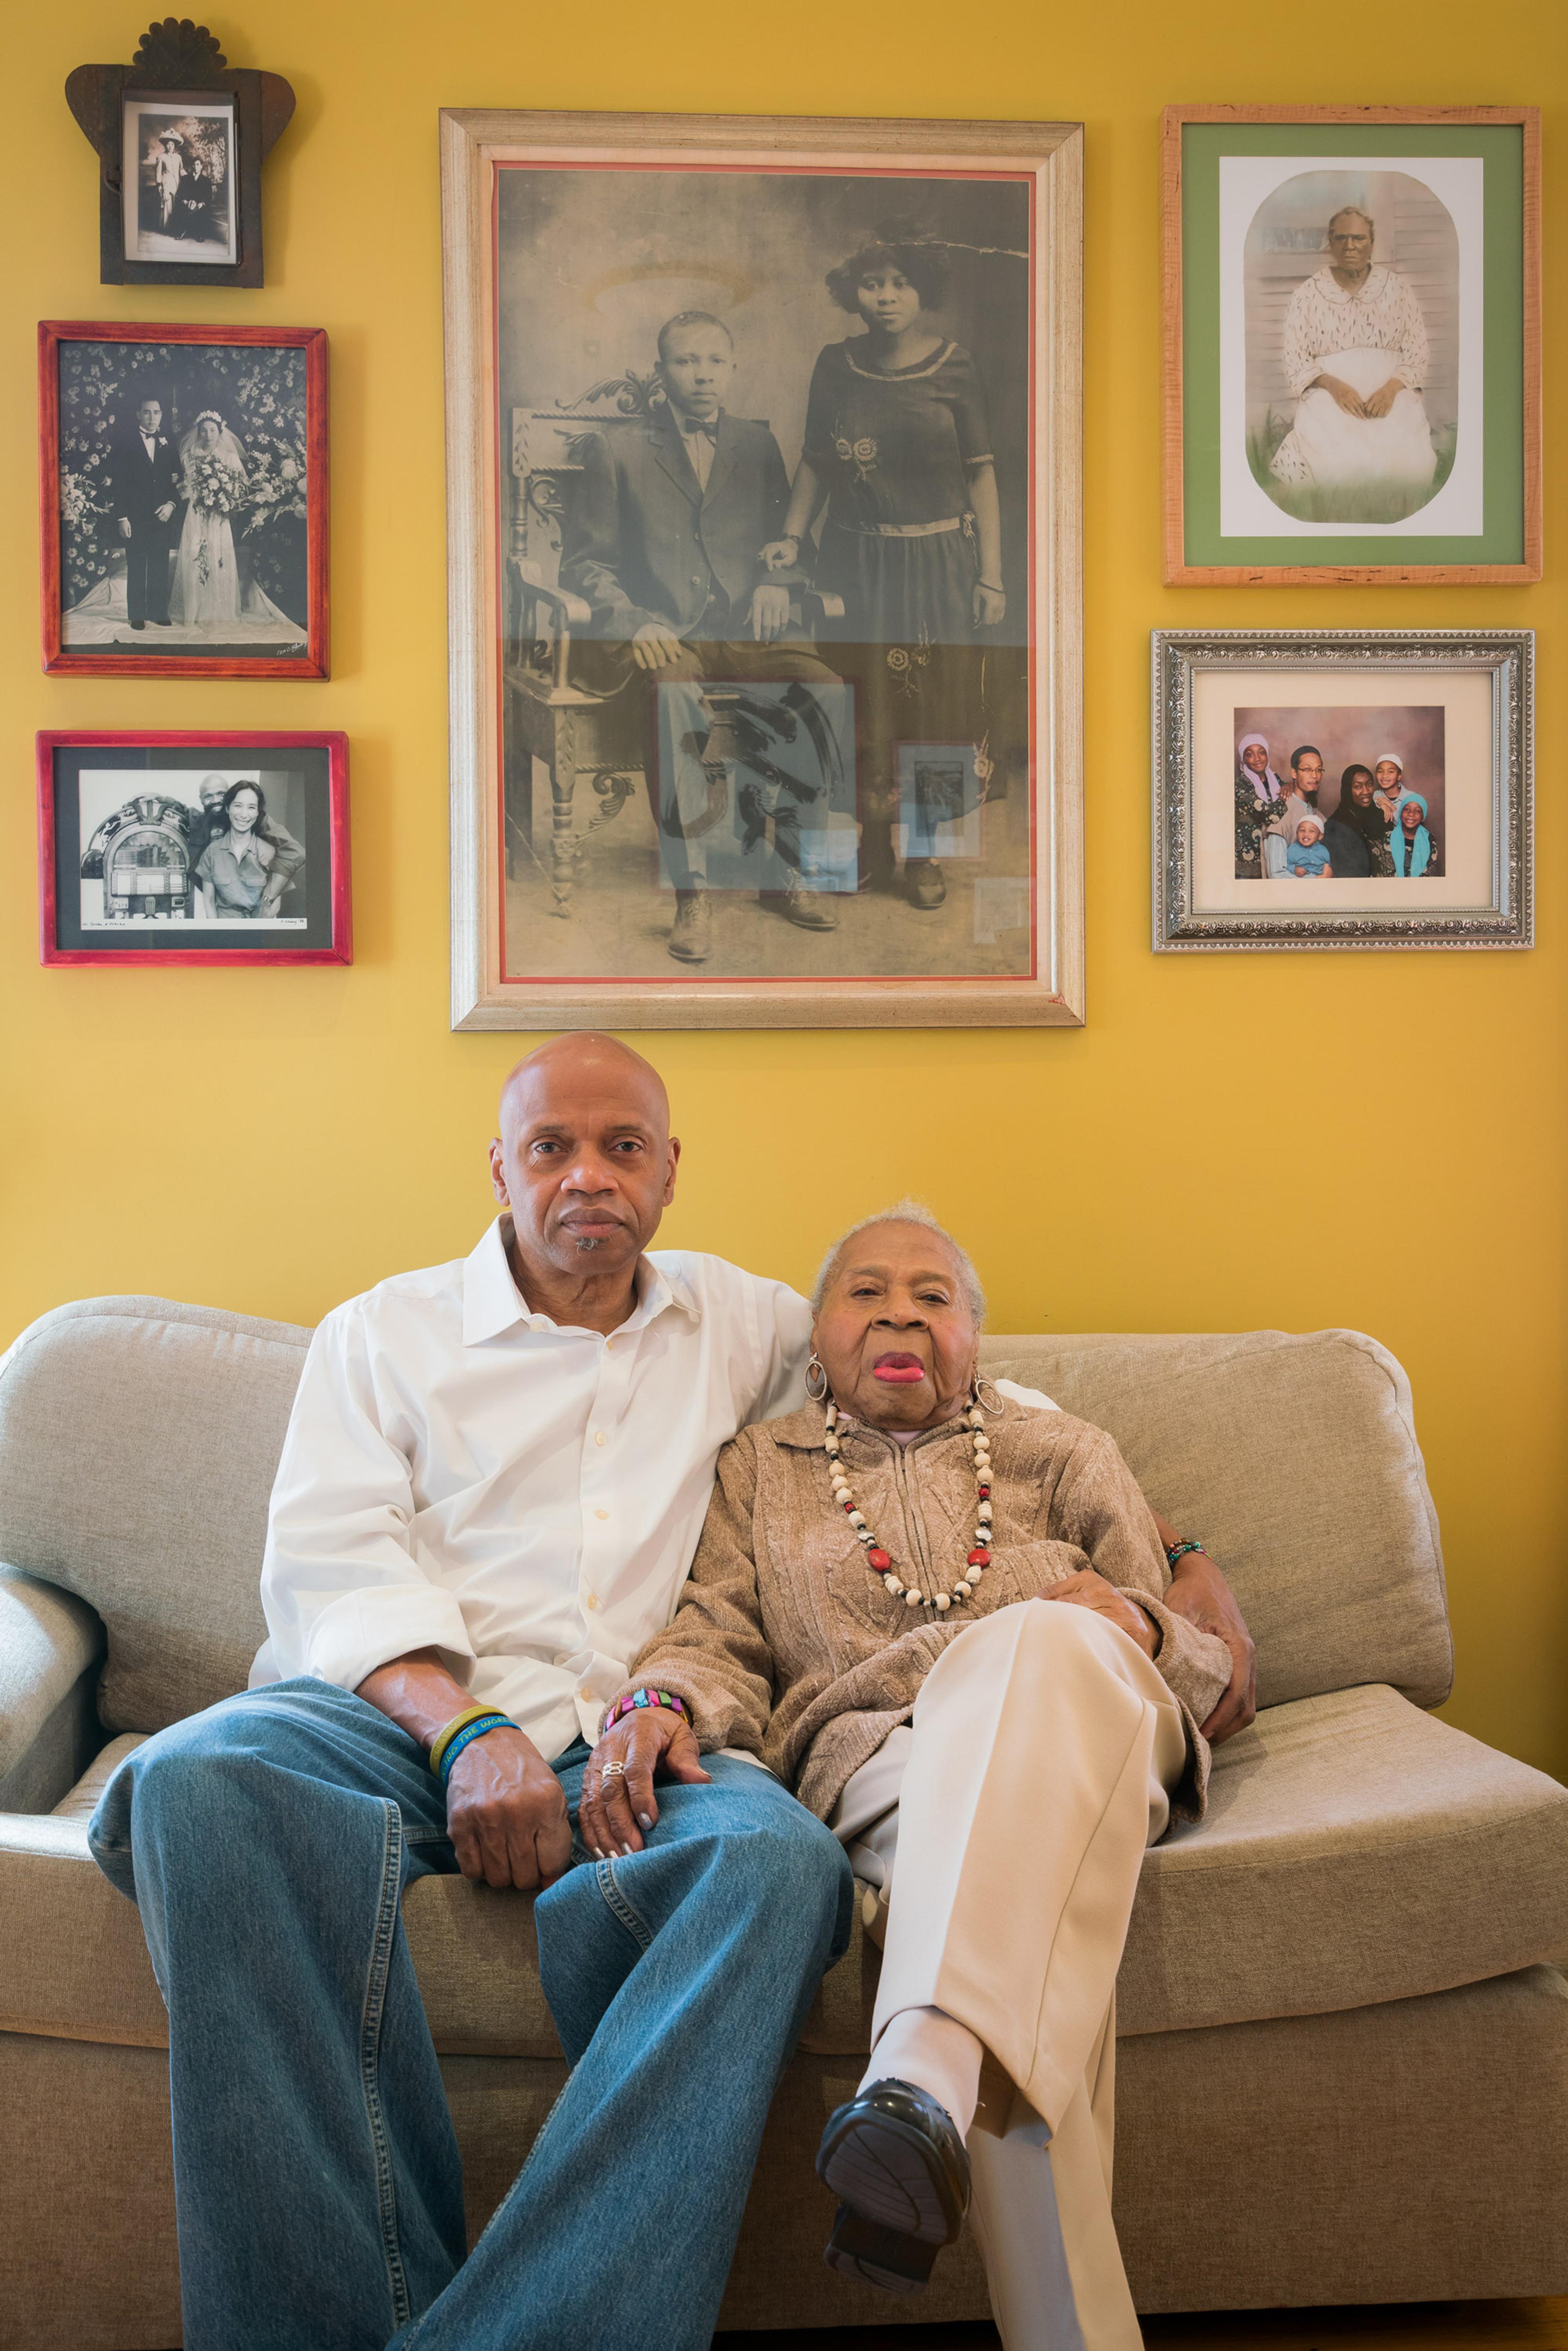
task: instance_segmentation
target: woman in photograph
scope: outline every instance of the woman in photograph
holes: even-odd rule
[[[1276,878],[1285,871],[1285,831],[1288,795],[1270,764],[1267,738],[1258,733],[1248,733],[1238,743],[1234,789],[1236,831],[1235,834],[1236,878]]]
[[[204,410],[180,444],[186,509],[178,546],[170,615],[179,625],[220,636],[233,632],[240,621],[241,595],[232,517],[246,502],[244,448],[215,409]]]
[[[1400,795],[1390,844],[1394,874],[1398,878],[1443,878],[1442,854],[1427,821],[1428,805],[1424,795],[1407,790]]]
[[[1391,266],[1375,263],[1375,227],[1371,216],[1353,204],[1342,207],[1327,223],[1328,263],[1296,286],[1285,315],[1281,356],[1284,373],[1296,402],[1293,424],[1270,460],[1270,474],[1288,490],[1334,494],[1312,507],[1314,519],[1390,521],[1417,509],[1431,495],[1437,462],[1422,393],[1430,363],[1428,335],[1419,304],[1406,281]]]
[[[277,852],[262,831],[267,822],[265,797],[258,784],[240,781],[226,790],[221,806],[222,826],[208,841],[194,868],[205,920],[266,919],[276,914],[278,895],[274,870]]]
[[[1338,805],[1326,822],[1324,841],[1335,877],[1358,879],[1391,877],[1396,870],[1388,845],[1390,820],[1376,803],[1373,770],[1358,762],[1343,769]]]
[[[844,599],[843,643],[868,648],[864,688],[868,774],[862,792],[862,866],[871,880],[892,876],[892,827],[898,810],[894,745],[899,739],[975,744],[982,783],[990,771],[971,653],[978,632],[996,628],[1006,614],[1000,508],[984,384],[974,359],[933,320],[947,287],[947,253],[905,221],[892,221],[826,278],[835,303],[861,322],[861,331],[821,350],[811,379],[802,455],[796,472],[782,538],[763,550],[769,569],[794,566],[817,515],[828,505],[817,571],[819,585]],[[910,858],[904,875],[910,902],[927,912],[940,906],[946,893],[936,859]]]

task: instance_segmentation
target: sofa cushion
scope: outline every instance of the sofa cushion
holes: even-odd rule
[[[0,1364],[0,1559],[84,1599],[104,1622],[108,1653],[98,1692],[100,1720],[110,1731],[155,1730],[242,1688],[265,1631],[258,1588],[268,1498],[309,1334],[293,1326],[152,1298],[111,1298],[80,1301],[48,1313],[22,1334]]]
[[[1118,2030],[1124,2036],[1350,2009],[1437,1991],[1526,1966],[1568,1949],[1568,1789],[1421,1713],[1387,1687],[1368,1687],[1276,1708],[1216,1753],[1208,1816],[1199,1827],[1178,1829],[1145,1859],[1118,1985]],[[53,1815],[0,1819],[0,2029],[163,2046],[167,2025],[134,1910],[97,1871],[86,1846],[87,1822],[108,1774],[138,1741],[116,1740]],[[406,1928],[436,2047],[444,2054],[558,2057],[559,2047],[539,1986],[530,1900],[444,1876],[415,1883],[403,1901]],[[866,2051],[879,1962],[856,1923],[851,1951],[825,1980],[802,2039],[809,2053],[852,2057]]]
[[[1176,1828],[1145,1861],[1118,1984],[1118,2032],[1133,2034],[1345,2010],[1443,1990],[1549,1959],[1568,1946],[1568,1788],[1418,1710],[1387,1687],[1367,1687],[1276,1707],[1215,1752],[1206,1821]]]
[[[983,1370],[1042,1388],[1066,1409],[1110,1431],[1154,1506],[1185,1533],[1201,1536],[1232,1583],[1257,1645],[1259,1704],[1265,1707],[1357,1684],[1390,1683],[1420,1706],[1439,1704],[1450,1687],[1452,1663],[1437,1520],[1416,1438],[1409,1384],[1396,1360],[1369,1337],[1333,1329],[1297,1336],[1270,1331],[1237,1334],[986,1339]]]

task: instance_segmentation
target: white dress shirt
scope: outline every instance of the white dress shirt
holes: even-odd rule
[[[715,438],[706,428],[688,419],[671,403],[670,413],[680,434],[687,458],[705,495],[712,468],[716,446]]]
[[[635,1311],[609,1337],[530,1312],[512,1280],[501,1217],[466,1259],[392,1279],[334,1310],[313,1334],[272,1494],[261,1590],[269,1636],[252,1667],[251,1687],[308,1674],[351,1690],[379,1664],[434,1646],[474,1697],[508,1713],[548,1759],[596,1732],[603,1706],[625,1683],[630,1658],[671,1617],[695,1550],[721,1447],[747,1424],[794,1409],[802,1399],[810,1311],[796,1292],[707,1255],[656,1250],[639,1265]]]

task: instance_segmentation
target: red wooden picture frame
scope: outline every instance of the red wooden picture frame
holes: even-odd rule
[[[350,870],[348,795],[348,737],[340,732],[50,730],[37,735],[41,962],[46,965],[109,966],[199,966],[211,967],[348,964],[352,961]],[[327,947],[193,947],[176,950],[61,947],[57,940],[56,828],[56,754],[62,749],[152,749],[162,747],[255,753],[295,749],[328,753],[331,945]],[[126,768],[128,785],[139,771]]]
[[[328,337],[325,329],[45,320],[38,327],[41,591],[44,670],[50,674],[132,675],[325,680],[329,674]],[[118,653],[96,648],[69,649],[63,644],[62,561],[59,474],[60,437],[59,354],[61,345],[75,342],[300,348],[306,354],[307,648],[300,657],[229,654],[207,656],[181,650]]]

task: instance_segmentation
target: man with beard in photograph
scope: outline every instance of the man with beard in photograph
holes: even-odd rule
[[[659,331],[656,378],[663,393],[643,425],[586,438],[582,478],[566,517],[559,582],[591,607],[595,637],[581,647],[580,683],[612,693],[640,675],[648,681],[643,734],[646,780],[677,909],[668,953],[685,963],[706,961],[713,941],[705,839],[723,768],[716,757],[678,760],[674,778],[660,779],[656,687],[683,688],[674,734],[704,737],[712,725],[696,681],[779,681],[837,686],[839,679],[805,641],[791,633],[790,594],[804,578],[797,568],[769,575],[759,559],[765,543],[778,538],[789,496],[789,479],[779,445],[767,424],[730,414],[724,405],[735,368],[734,338],[715,315],[692,309],[671,318]],[[808,931],[831,931],[838,926],[831,895],[806,888],[799,872],[790,872],[780,911]]]
[[[147,396],[137,402],[134,423],[116,435],[110,446],[110,486],[117,529],[126,549],[127,619],[131,629],[141,631],[150,621],[156,627],[170,625],[170,527],[182,496],[182,466],[178,455],[162,431],[162,413],[160,401]]]
[[[1320,834],[1325,820],[1318,799],[1323,773],[1322,755],[1316,746],[1309,744],[1295,748],[1291,755],[1291,778],[1287,799],[1284,821],[1284,838],[1288,844],[1297,840],[1296,827],[1306,819],[1319,827]]]

